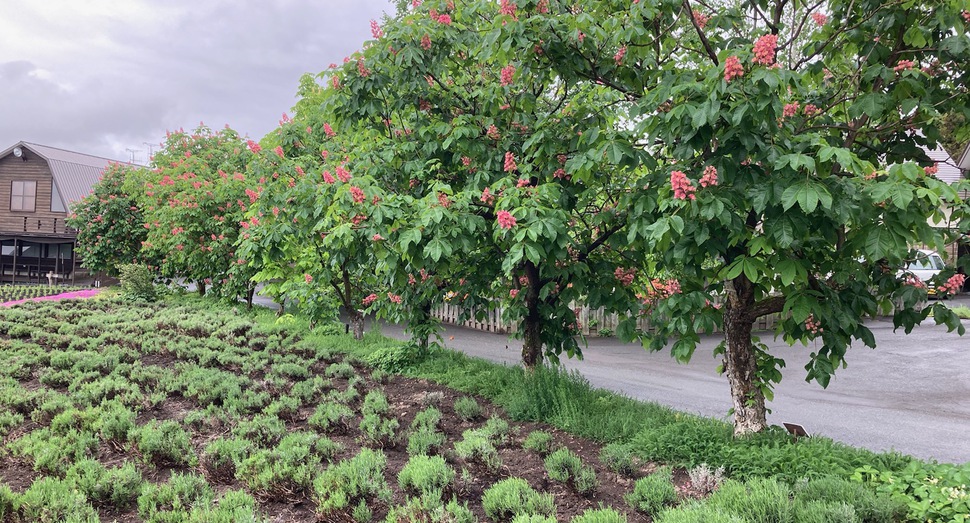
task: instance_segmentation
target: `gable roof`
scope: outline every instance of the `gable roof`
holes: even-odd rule
[[[60,197],[65,209],[69,209],[71,204],[78,201],[89,194],[96,183],[101,179],[104,170],[110,163],[125,163],[109,159],[65,150],[58,148],[22,141],[1,152],[0,159],[12,153],[14,148],[20,147],[32,152],[47,162],[53,177],[53,181],[56,192]]]
[[[963,170],[970,171],[970,144],[969,142],[958,160],[958,167]]]
[[[960,180],[963,176],[961,169],[944,149],[938,147],[932,150],[924,148],[926,155],[937,164],[938,170],[935,176],[938,179],[947,183],[952,183]]]

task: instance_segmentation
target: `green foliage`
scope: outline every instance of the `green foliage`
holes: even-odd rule
[[[355,369],[348,363],[343,362],[339,363],[333,363],[326,368],[325,373],[328,377],[335,378],[341,378],[348,379],[355,375],[356,373]]]
[[[441,492],[451,484],[455,477],[455,471],[440,456],[430,456],[417,455],[411,457],[398,475],[398,482],[401,488],[411,493],[426,496],[436,495],[440,497]]]
[[[480,430],[466,430],[463,434],[463,439],[454,444],[454,450],[456,455],[460,458],[466,460],[474,461],[482,465],[488,470],[493,473],[498,472],[502,465],[502,461],[494,444],[488,434]]]
[[[632,476],[639,468],[639,462],[631,445],[619,443],[612,443],[603,447],[600,453],[599,459],[606,467],[615,472],[627,476]]]
[[[75,488],[74,484],[69,481],[46,477],[37,479],[31,485],[18,500],[19,511],[24,521],[43,523],[97,523],[99,519],[96,511],[88,502],[84,494]]]
[[[308,424],[312,427],[323,432],[330,432],[348,428],[350,420],[353,418],[354,414],[350,408],[340,403],[330,402],[324,402],[319,404],[308,420]]]
[[[539,430],[530,432],[523,442],[522,446],[526,449],[531,450],[537,453],[541,456],[545,456],[549,454],[554,440],[552,434]]]
[[[672,481],[672,474],[670,468],[660,468],[650,475],[637,480],[631,493],[627,494],[624,499],[630,506],[655,518],[663,507],[674,504],[677,500],[677,494]]]
[[[389,500],[390,491],[384,477],[387,461],[383,452],[363,447],[356,456],[330,465],[314,479],[313,485],[318,512],[324,516],[334,511],[343,510],[360,501],[372,499]]]
[[[232,432],[233,437],[249,440],[259,446],[270,446],[274,445],[282,438],[286,431],[285,425],[278,417],[264,414],[258,414],[250,420],[243,420],[239,422]]]
[[[442,416],[440,411],[434,407],[429,407],[416,414],[411,424],[410,433],[408,437],[407,450],[408,454],[412,456],[419,455],[427,455],[440,448],[446,440],[445,435],[437,430]]]
[[[132,165],[112,163],[103,172],[99,181],[93,187],[91,193],[72,205],[66,224],[77,231],[77,253],[82,265],[92,273],[104,271],[112,276],[118,275],[121,266],[140,259],[140,251],[147,232],[143,225],[145,221],[142,208],[138,205],[136,196],[124,189],[125,180],[131,175],[137,176],[142,169]]]
[[[33,466],[36,470],[58,475],[64,474],[72,463],[92,456],[97,447],[98,441],[92,434],[71,429],[62,434],[55,435],[48,429],[37,429],[9,443],[9,448],[14,455],[33,457]]]
[[[163,421],[152,420],[137,429],[132,433],[132,438],[138,450],[146,460],[162,465],[192,465],[196,459],[192,448],[189,434],[183,429],[179,423],[171,420]]]
[[[293,432],[284,437],[274,449],[257,449],[238,464],[236,478],[246,483],[250,491],[261,497],[272,499],[288,498],[307,489],[314,478],[320,459],[314,452],[314,446],[319,437],[315,434],[307,432]]]
[[[834,505],[844,504],[852,507],[854,512],[862,523],[890,523],[903,519],[906,513],[906,506],[898,500],[884,494],[878,494],[861,484],[853,482],[848,479],[830,476],[813,479],[796,483],[794,500],[808,504],[813,501],[819,501]],[[803,521],[799,517],[795,521]]]
[[[483,410],[475,399],[467,396],[456,399],[454,403],[454,409],[456,414],[462,419],[468,421],[473,420],[481,416],[483,412]]]
[[[851,478],[875,488],[877,493],[891,498],[893,502],[884,504],[885,512],[893,514],[897,511],[899,503],[905,503],[909,519],[921,521],[937,520],[944,521],[970,517],[970,491],[967,487],[970,483],[970,465],[928,464],[915,461],[898,471],[882,470],[872,466],[860,467]],[[861,517],[871,516],[869,507],[855,506]]]
[[[118,266],[119,278],[121,282],[121,291],[123,296],[130,300],[151,302],[156,300],[158,296],[154,281],[154,275],[146,265],[129,263]]]
[[[247,440],[239,438],[217,438],[207,445],[203,451],[201,459],[201,464],[206,473],[207,478],[216,481],[225,481],[233,477],[239,464],[251,453],[253,445]]]
[[[689,502],[675,508],[669,509],[662,512],[654,521],[658,523],[748,523],[748,521],[739,516],[730,513],[719,507],[697,502]]]
[[[185,523],[225,523],[256,522],[262,520],[257,516],[256,501],[252,496],[245,492],[237,490],[230,490],[225,492],[214,506],[194,506],[188,516]]]
[[[578,516],[571,519],[571,523],[626,523],[627,519],[625,515],[613,509],[605,508],[599,509],[588,509]]]
[[[482,506],[487,518],[493,521],[508,521],[520,515],[537,515],[550,517],[555,515],[555,503],[552,495],[537,492],[522,478],[507,478],[496,483],[487,489],[482,495]]]
[[[544,464],[550,479],[570,484],[579,494],[588,494],[593,492],[597,486],[595,472],[592,467],[584,466],[579,456],[567,448],[561,448],[545,458]]]
[[[391,373],[400,374],[408,368],[421,360],[423,354],[418,351],[417,348],[410,344],[401,344],[403,345],[391,346],[376,350],[368,355],[365,360],[369,366]]]
[[[775,523],[792,521],[792,507],[790,501],[790,487],[770,478],[759,478],[744,483],[733,480],[727,480],[708,499],[707,503],[726,512],[740,516],[743,520],[753,523]]]
[[[75,463],[66,473],[65,480],[72,483],[79,490],[93,503],[99,505],[111,505],[118,508],[124,508],[137,499],[143,481],[141,472],[130,462],[126,462],[120,467],[107,469],[97,460],[83,460]]]
[[[186,474],[174,472],[168,482],[160,484],[146,483],[137,501],[138,505],[138,515],[149,523],[167,523],[180,520],[190,511],[194,509],[204,509],[211,506],[214,498],[214,493],[203,477],[195,474]]]

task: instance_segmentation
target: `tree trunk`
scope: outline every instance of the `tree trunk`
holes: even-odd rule
[[[255,292],[255,288],[254,287],[250,287],[247,291],[246,297],[247,309],[247,310],[251,310],[253,306],[253,301]]]
[[[417,323],[417,346],[422,354],[426,354],[429,348],[429,339],[430,337],[429,326],[431,319],[431,304],[429,300],[420,305],[415,320]]]
[[[197,284],[197,289],[200,296],[205,296],[206,292],[206,285],[204,281],[198,281]]]
[[[351,309],[349,312],[349,317],[351,324],[351,329],[355,340],[362,340],[364,333],[364,317],[360,312],[355,309]]]
[[[725,304],[723,319],[726,343],[726,349],[724,355],[724,370],[729,382],[734,409],[734,435],[744,435],[762,431],[767,427],[766,416],[765,397],[757,382],[757,356],[752,346],[752,338],[753,320],[751,316],[754,300],[752,284],[741,276],[728,284],[728,298]]]
[[[524,290],[526,294],[525,300],[527,312],[523,322],[523,339],[522,358],[524,367],[530,372],[543,361],[542,325],[539,310],[539,276],[538,269],[532,262],[526,262],[525,269],[528,286]]]

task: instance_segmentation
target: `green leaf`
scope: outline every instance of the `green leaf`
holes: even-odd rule
[[[798,264],[795,260],[787,259],[778,263],[777,270],[780,276],[783,285],[788,286],[793,283],[798,273]]]

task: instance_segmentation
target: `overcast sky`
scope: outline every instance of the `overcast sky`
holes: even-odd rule
[[[299,77],[306,72],[318,73],[356,50],[370,37],[369,20],[394,12],[389,0],[52,0],[20,1],[4,0],[0,10],[0,151],[22,140],[122,160],[130,159],[126,148],[135,149],[134,160],[145,163],[150,143],[157,148],[168,129],[193,128],[202,122],[216,129],[228,124],[242,134],[258,140],[279,124],[280,116],[295,104]]]

